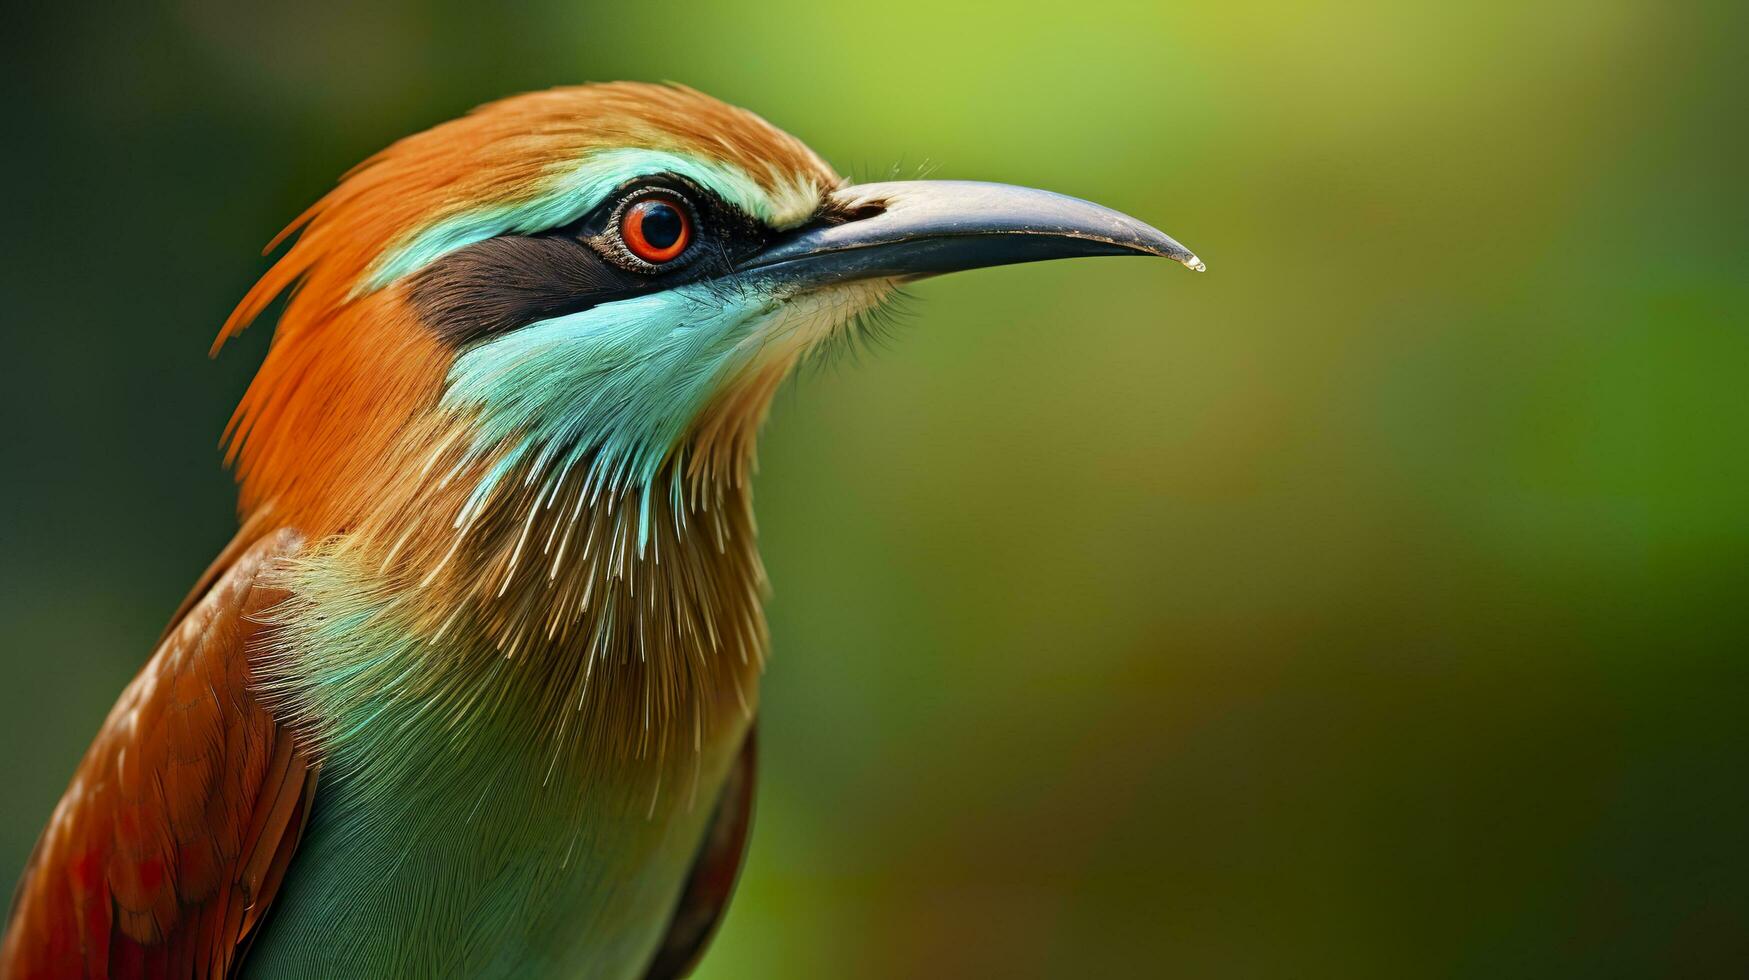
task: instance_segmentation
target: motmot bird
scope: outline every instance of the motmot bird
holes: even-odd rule
[[[749,485],[757,434],[780,383],[818,351],[856,337],[903,283],[953,271],[1077,255],[1159,255],[1201,271],[1202,261],[1172,238],[1120,212],[1044,191],[960,180],[849,184],[804,144],[755,115],[683,87],[613,82],[506,98],[393,144],[355,168],[268,247],[290,244],[224,323],[213,350],[283,300],[272,344],[229,424],[227,458],[239,480],[240,531],[199,579],[94,739],[40,837],[17,889],[0,952],[1,977],[675,977],[692,969],[724,911],[746,846],[754,790],[754,724],[769,642]]]

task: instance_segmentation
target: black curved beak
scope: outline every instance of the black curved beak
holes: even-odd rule
[[[1059,258],[1104,255],[1139,255],[1169,258],[1199,272],[1206,267],[1196,255],[1166,234],[1129,216],[1089,202],[1042,190],[976,181],[901,181],[850,186],[833,194],[834,210],[849,220],[806,228],[782,239],[743,262],[739,271],[789,280],[813,287],[870,278],[914,279],[970,269]]]

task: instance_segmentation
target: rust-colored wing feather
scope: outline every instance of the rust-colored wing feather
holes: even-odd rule
[[[251,694],[250,652],[261,629],[256,616],[282,596],[259,581],[268,564],[298,547],[297,535],[285,530],[259,536],[182,616],[113,708],[39,840],[15,896],[0,958],[0,979],[13,980],[83,977],[225,977],[234,971],[243,949],[273,898],[309,812],[316,779],[316,766]]]
[[[689,975],[697,964],[726,911],[742,865],[752,821],[756,771],[756,731],[750,727],[736,763],[720,794],[714,815],[664,939],[645,976],[645,980],[671,980]]]

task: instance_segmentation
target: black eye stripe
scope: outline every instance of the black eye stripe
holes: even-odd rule
[[[441,338],[457,346],[538,321],[584,310],[600,303],[648,291],[651,278],[621,269],[575,238],[557,235],[499,236],[454,251],[414,274],[409,285],[409,298],[420,319]]]
[[[578,312],[606,303],[731,273],[737,262],[765,247],[776,233],[708,192],[681,178],[661,176],[635,182],[619,189],[581,221],[536,235],[502,235],[453,251],[415,273],[408,281],[408,297],[421,320],[442,339],[456,347],[539,321]],[[692,241],[675,260],[656,266],[615,255],[609,237],[627,206],[658,193],[673,195],[690,211]]]

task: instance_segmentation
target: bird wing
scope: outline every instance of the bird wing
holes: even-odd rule
[[[253,696],[250,654],[264,629],[258,615],[285,595],[261,579],[273,561],[296,551],[300,538],[289,529],[266,533],[246,525],[239,537],[259,539],[236,550],[229,567],[210,572],[211,586],[197,592],[113,708],[34,849],[15,896],[0,957],[0,976],[17,980],[70,977],[224,977],[231,973],[280,884],[310,810],[318,766]]]
[[[710,824],[664,938],[644,980],[671,980],[689,975],[696,966],[726,910],[742,865],[752,820],[756,770],[756,730],[750,726],[738,758],[723,787]]]

